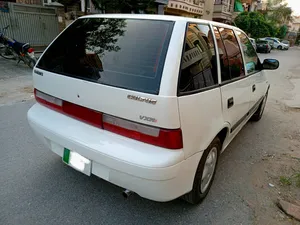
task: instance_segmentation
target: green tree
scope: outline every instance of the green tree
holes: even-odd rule
[[[286,36],[288,29],[289,28],[285,25],[284,25],[280,27],[278,31],[276,36],[281,39],[282,39]]]
[[[292,9],[289,7],[288,7],[287,3],[283,3],[286,1],[282,0],[268,0],[267,5],[267,9],[265,14],[267,19],[268,20],[272,21],[278,24],[278,25],[282,25],[293,21],[292,13],[293,13]]]
[[[270,32],[272,25],[266,21],[265,17],[259,12],[243,12],[236,17],[235,22],[236,26],[243,30],[249,35],[254,38],[258,38],[268,36],[270,36]]]

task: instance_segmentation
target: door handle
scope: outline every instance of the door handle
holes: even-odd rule
[[[234,104],[234,98],[232,97],[228,99],[228,109],[232,107]]]
[[[252,92],[255,92],[256,88],[256,87],[255,83],[252,87]]]

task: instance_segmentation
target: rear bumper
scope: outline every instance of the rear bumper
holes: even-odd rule
[[[92,161],[92,174],[119,186],[135,192],[141,196],[156,201],[167,201],[172,200],[190,191],[192,187],[195,172],[203,152],[198,153],[185,160],[183,150],[169,150],[136,141],[96,128],[49,109],[39,104],[35,104],[28,112],[28,120],[30,125],[43,142],[55,153],[62,156],[64,148],[67,148],[77,152]]]
[[[261,51],[266,52],[264,51],[268,51],[271,50],[266,48],[266,47],[257,47],[256,51]]]

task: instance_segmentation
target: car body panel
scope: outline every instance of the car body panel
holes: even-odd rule
[[[174,129],[182,129],[183,148],[172,150],[156,146],[128,138],[90,125],[48,108],[38,103],[31,108],[28,113],[28,120],[30,125],[46,146],[61,157],[65,147],[76,152],[92,161],[92,174],[110,182],[133,191],[143,197],[157,201],[168,201],[176,198],[192,190],[195,173],[203,153],[212,141],[225,129],[227,133],[224,138],[223,151],[253,114],[253,109],[265,94],[268,86],[264,73],[260,71],[254,74],[249,74],[226,83],[222,83],[220,72],[220,60],[217,56],[218,84],[211,88],[187,95],[178,95],[178,77],[180,73],[186,28],[188,22],[217,26],[241,31],[240,29],[225,24],[204,20],[173,16],[124,14],[102,14],[100,15],[90,15],[81,18],[125,18],[147,20],[175,21],[165,60],[160,87],[158,94],[152,94],[116,87],[103,85],[58,74],[35,67],[33,74],[34,88],[56,98],[122,119],[133,122],[137,125],[142,124],[153,128]],[[144,98],[154,100],[155,104],[138,100]],[[228,101],[232,97],[234,102],[233,107],[228,107]],[[154,118],[152,121],[142,120],[143,116]],[[217,46],[214,54],[219,55],[219,50]],[[254,84],[256,87],[255,94],[252,88]],[[213,34],[214,44],[217,45]]]

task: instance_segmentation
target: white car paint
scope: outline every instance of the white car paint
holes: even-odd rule
[[[274,41],[273,47],[277,49],[282,48],[280,49],[285,49],[285,50],[289,49],[289,45],[283,43],[278,40],[278,38],[261,38],[261,40],[270,40]]]
[[[225,24],[191,18],[155,15],[114,15],[104,14],[102,15],[91,15],[82,18],[137,18],[149,20],[162,20],[175,21],[175,24],[167,53],[160,86],[159,94],[155,95],[102,85],[55,74],[36,67],[33,74],[34,87],[47,94],[78,105],[131,121],[162,128],[174,129],[181,128],[183,139],[183,148],[176,150],[167,149],[144,143],[97,128],[75,119],[52,110],[38,103],[33,106],[28,112],[28,119],[29,123],[37,135],[52,151],[62,157],[64,148],[70,149],[91,160],[92,160],[92,174],[117,185],[135,192],[141,196],[156,201],[168,201],[183,195],[192,190],[195,173],[203,152],[223,128],[227,133],[222,147],[223,151],[254,112],[248,113],[262,97],[266,94],[268,86],[264,73],[260,72],[228,84],[222,84],[220,73],[220,62],[217,58],[219,86],[213,89],[186,96],[177,96],[178,76],[180,70],[181,58],[187,22],[215,25],[240,31],[239,29]],[[157,100],[157,104],[153,105],[127,99],[127,95],[136,95]],[[158,119],[156,123],[139,120],[140,114]],[[230,97],[234,97],[234,106],[228,109],[227,104]],[[252,85],[256,85],[257,91],[253,95],[252,90]],[[232,129],[238,121],[238,126]],[[43,76],[35,73],[40,72]]]

